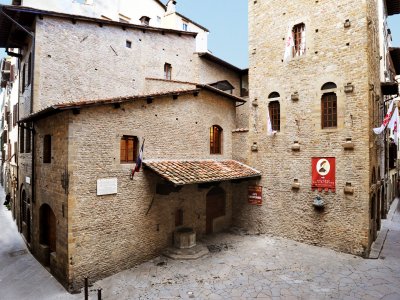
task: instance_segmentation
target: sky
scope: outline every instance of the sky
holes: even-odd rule
[[[210,51],[216,56],[240,68],[248,68],[248,36],[247,18],[248,10],[247,6],[248,0],[177,0],[177,11],[193,21],[205,27],[210,31],[208,45]],[[392,33],[394,47],[400,47],[400,15],[389,17],[388,23]],[[0,4],[10,4],[11,0],[0,0]],[[0,56],[4,55],[4,51],[1,51]],[[162,0],[165,4],[168,0]]]

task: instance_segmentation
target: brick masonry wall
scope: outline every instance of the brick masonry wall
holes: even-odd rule
[[[180,192],[164,196],[155,194],[156,183],[161,181],[159,177],[148,170],[139,171],[131,181],[129,175],[133,164],[119,164],[119,143],[122,135],[137,135],[141,141],[145,138],[144,159],[230,159],[232,155],[232,131],[234,127],[235,115],[234,102],[203,90],[197,98],[193,95],[181,96],[176,100],[168,97],[154,99],[152,104],[148,104],[144,101],[122,104],[121,109],[105,106],[83,109],[80,114],[74,115],[70,112],[63,113],[70,117],[68,132],[68,169],[70,176],[70,186],[68,198],[68,250],[70,263],[69,280],[69,288],[74,291],[81,286],[84,276],[89,276],[93,281],[125,269],[160,254],[161,250],[170,245],[175,224],[175,211],[181,207],[184,211],[184,225],[194,227],[200,237],[205,231],[205,197],[209,189],[199,189],[197,185],[184,186]],[[216,123],[223,128],[223,155],[209,155],[209,127]],[[96,196],[96,181],[103,178],[118,178],[118,195]],[[222,228],[229,227],[231,218],[231,191],[229,183],[223,183],[227,198],[226,216],[222,223]],[[42,173],[43,182],[47,180],[48,175]],[[62,122],[68,119],[64,116]]]
[[[234,197],[234,224],[245,227],[252,231],[270,233],[359,255],[367,255],[369,245],[370,175],[371,169],[370,134],[372,126],[370,112],[371,96],[369,90],[369,47],[367,11],[366,1],[355,4],[348,1],[326,1],[318,3],[306,1],[286,2],[283,6],[281,1],[249,1],[250,101],[257,100],[259,106],[250,106],[248,147],[257,142],[258,152],[250,152],[248,160],[251,165],[264,173],[259,184],[263,186],[264,206],[256,207],[247,205],[245,197]],[[311,191],[311,157],[336,157],[336,193]],[[334,90],[338,99],[338,129],[321,129],[321,86],[327,82],[334,82],[338,87]],[[306,55],[283,62],[285,42],[289,28],[303,22],[306,27]],[[275,91],[280,93],[281,131],[274,136],[267,136],[266,114],[269,102],[268,95]],[[324,212],[314,211],[312,204],[314,199],[319,193],[325,201],[326,205]],[[354,150],[344,150],[342,143],[349,137],[355,144]],[[347,182],[354,186],[354,194],[346,195],[343,190]],[[344,85],[350,81],[354,86],[353,93],[344,93]],[[300,152],[295,152],[290,149],[294,141],[300,142]],[[297,178],[301,186],[299,191],[292,190],[291,185]],[[299,101],[291,101],[291,94],[299,93]],[[351,28],[344,28],[345,19],[351,20]]]
[[[105,25],[101,28],[97,23],[78,21],[74,25],[70,20],[45,16],[42,21],[38,18],[36,28],[36,61],[35,72],[36,78],[34,112],[55,103],[109,98],[142,94],[154,90],[147,86],[146,77],[164,79],[164,63],[172,64],[172,80],[200,83],[207,83],[227,79],[235,86],[235,95],[240,92],[240,83],[238,75],[232,71],[199,58],[195,51],[195,38],[190,35],[180,35],[176,33],[162,33],[149,30],[136,29]],[[131,43],[131,48],[125,47],[128,39]]]
[[[235,87],[233,90],[232,94],[236,96],[240,97],[241,93],[240,88],[240,75],[236,72],[230,69],[221,66],[202,57],[196,57],[199,70],[198,72],[199,76],[199,82],[206,84],[213,83],[218,81],[227,80]]]

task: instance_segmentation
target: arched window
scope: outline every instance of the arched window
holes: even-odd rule
[[[272,129],[274,131],[280,131],[280,105],[279,101],[271,101],[268,106],[269,113]]]
[[[269,94],[268,98],[270,99],[275,98],[279,98],[280,96],[281,95],[277,92],[273,92]]]
[[[338,86],[334,83],[332,82],[328,82],[326,83],[322,86],[321,90],[336,89],[337,87]]]
[[[220,126],[216,125],[212,125],[214,126],[210,127],[210,154],[221,154],[222,152],[222,133],[223,129]]]

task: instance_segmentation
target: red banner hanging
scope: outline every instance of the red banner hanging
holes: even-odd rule
[[[257,205],[261,206],[262,204],[262,186],[248,186],[248,203],[253,205]]]
[[[312,160],[312,190],[318,189],[318,191],[322,191],[322,190],[335,192],[335,177],[336,169],[335,171],[336,165],[334,157],[313,157]]]

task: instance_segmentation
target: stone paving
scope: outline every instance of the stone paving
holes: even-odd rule
[[[388,231],[379,259],[365,259],[280,238],[273,238],[265,235],[255,236],[246,235],[239,231],[206,237],[202,242],[210,248],[210,254],[195,261],[180,261],[160,257],[97,282],[91,288],[90,299],[97,299],[97,288],[102,288],[103,299],[256,299],[367,299],[400,300],[400,205],[397,200],[383,225]],[[83,294],[70,295],[63,288],[27,251],[9,212],[1,204],[0,213],[0,300],[49,299],[83,299]],[[0,204],[5,196],[0,193]]]
[[[0,283],[0,300],[23,300],[28,299],[32,300],[43,299],[49,300],[82,299],[82,295],[70,295],[63,287],[29,252],[21,236],[18,232],[17,226],[13,220],[11,214],[3,204],[5,196],[2,188],[0,188]]]

